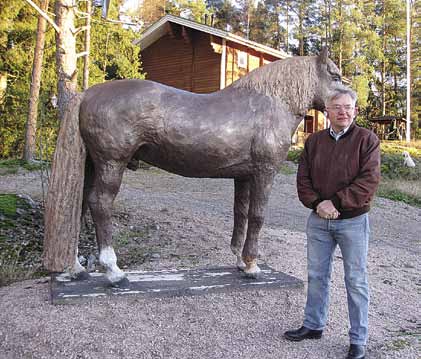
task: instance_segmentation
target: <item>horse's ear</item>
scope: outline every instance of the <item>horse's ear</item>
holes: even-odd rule
[[[328,55],[328,51],[327,47],[323,47],[318,57],[319,62],[323,64],[325,64],[327,63]]]

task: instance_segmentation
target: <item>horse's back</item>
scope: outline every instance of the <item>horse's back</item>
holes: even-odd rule
[[[132,156],[169,171],[188,176],[201,177],[226,176],[237,174],[247,174],[253,166],[252,151],[259,150],[271,154],[277,152],[278,143],[265,144],[272,136],[267,134],[274,128],[270,123],[279,111],[273,108],[273,101],[262,95],[257,95],[241,89],[229,89],[210,94],[196,94],[145,80],[122,80],[94,86],[85,92],[81,107],[80,118],[82,135],[88,146],[88,151],[96,154],[97,158],[125,161]],[[259,146],[252,143],[259,137]],[[268,146],[277,147],[270,149],[263,149]]]

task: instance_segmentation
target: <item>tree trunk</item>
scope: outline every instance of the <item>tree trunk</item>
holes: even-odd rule
[[[80,234],[85,162],[85,147],[79,132],[79,111],[80,95],[76,95],[65,110],[58,137],[51,173],[45,211],[44,256],[44,267],[51,272],[61,272],[70,270],[74,265],[77,253],[77,246]]]
[[[340,73],[342,74],[342,60],[343,42],[342,44],[343,38],[343,29],[344,23],[343,25],[342,8],[342,0],[340,0],[339,3],[339,41],[338,39],[339,45],[339,54],[338,65]]]
[[[52,272],[61,272],[69,269],[74,265],[77,252],[77,243],[79,238],[84,169],[85,149],[79,132],[78,107],[80,96],[76,95],[76,43],[74,33],[74,0],[57,0],[55,9],[56,21],[61,33],[56,34],[56,58],[58,77],[58,102],[60,125],[60,129],[55,152],[50,179],[45,211],[44,262],[45,268]],[[68,105],[71,98],[78,100]]]
[[[384,117],[386,113],[386,100],[385,85],[386,79],[385,81],[386,73],[386,14],[385,1],[383,0],[383,6],[382,10],[383,14],[382,13],[383,23],[382,36],[383,36],[382,40],[382,44],[383,58],[381,70],[381,101],[382,107],[381,112]]]
[[[325,32],[326,42],[325,44],[327,48],[331,51],[332,46],[331,41],[331,0],[326,0],[324,1],[325,9]]]
[[[89,73],[90,51],[90,43],[91,21],[91,0],[87,0],[86,3],[86,13],[88,14],[86,20],[85,41],[85,50],[86,54],[84,57],[84,62],[83,83],[83,90],[86,90],[89,86]]]
[[[285,50],[287,54],[289,51],[289,20],[290,22],[289,15],[289,0],[286,0],[286,27]]]
[[[60,33],[56,33],[56,59],[58,78],[58,98],[59,120],[63,119],[65,109],[68,102],[76,92],[77,81],[76,50],[76,40],[73,32],[74,30],[74,20],[75,16],[74,11],[74,0],[58,0],[55,5],[56,23],[60,29]]]
[[[299,56],[304,56],[304,31],[303,27],[304,17],[304,10],[303,6],[305,5],[300,4],[299,7],[299,14],[298,18],[299,22]]]
[[[36,40],[33,63],[31,84],[30,88],[29,107],[26,125],[25,140],[25,145],[23,159],[27,161],[31,161],[34,159],[36,148],[36,135],[37,125],[38,105],[42,68],[45,40],[45,34],[47,26],[47,22],[45,18],[40,15],[38,18],[38,23],[37,27]],[[48,8],[49,0],[41,0],[40,7],[42,10],[46,12]]]

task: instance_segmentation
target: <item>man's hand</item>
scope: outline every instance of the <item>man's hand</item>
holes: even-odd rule
[[[323,200],[325,201],[320,202],[316,209],[317,214],[322,218],[327,219],[334,219],[338,218],[340,214],[335,207],[332,202],[333,201],[327,200]]]

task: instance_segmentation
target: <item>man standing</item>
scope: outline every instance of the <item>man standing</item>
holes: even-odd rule
[[[297,175],[297,188],[300,201],[307,207],[313,209],[307,223],[307,243],[308,287],[303,326],[296,330],[290,330],[285,333],[285,338],[294,341],[321,338],[327,319],[329,296],[329,287],[334,249],[339,245],[343,259],[350,326],[349,334],[350,346],[347,359],[361,359],[365,357],[365,351],[368,334],[368,316],[369,296],[367,272],[367,257],[369,233],[368,211],[380,179],[380,161],[379,140],[373,132],[355,125],[354,120],[357,113],[356,103],[357,97],[355,91],[341,86],[332,93],[327,102],[327,113],[331,125],[329,129],[312,134],[307,140],[301,157]]]

